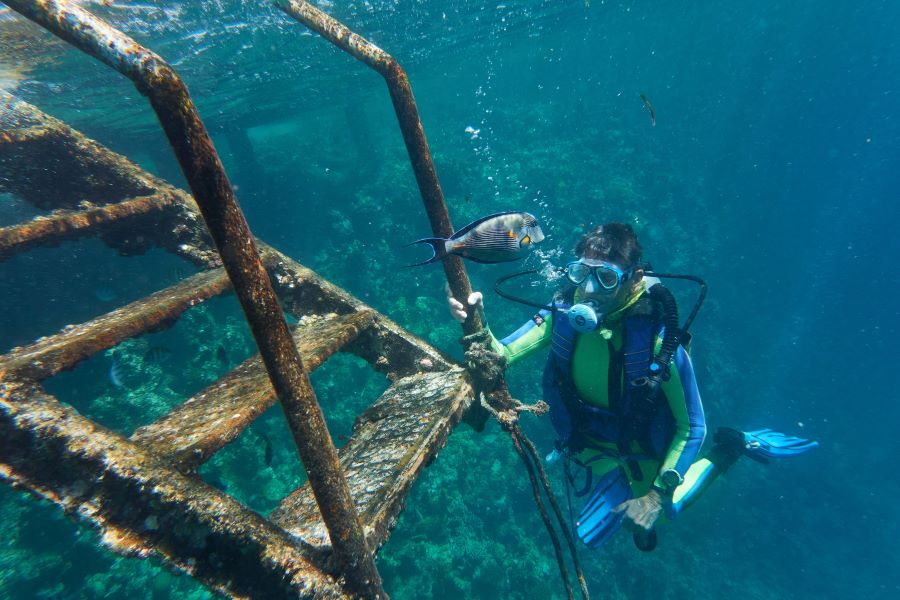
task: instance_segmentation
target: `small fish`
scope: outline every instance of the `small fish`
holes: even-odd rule
[[[117,388],[124,388],[124,367],[118,361],[114,361],[109,370],[108,376],[112,385]]]
[[[655,113],[653,108],[650,102],[646,96],[641,92],[640,96],[648,110],[650,114],[651,120],[651,126],[655,128]]]
[[[116,299],[117,295],[113,289],[107,286],[101,286],[94,289],[94,294],[95,298],[102,302],[110,302]]]
[[[218,474],[214,474],[210,476],[204,477],[204,480],[210,485],[222,491],[227,491],[227,484],[223,480]]]
[[[164,346],[153,346],[147,350],[143,358],[145,363],[162,363],[169,359],[172,354],[172,350]]]
[[[80,590],[76,590],[66,589],[61,583],[54,587],[49,589],[43,589],[36,592],[33,597],[39,600],[75,600],[82,597]]]
[[[273,458],[273,449],[271,441],[265,433],[258,433],[264,443],[264,461],[267,466],[271,465]]]
[[[453,234],[449,239],[439,238],[423,238],[410,244],[429,244],[435,253],[429,260],[406,266],[418,266],[442,260],[452,254],[480,263],[495,263],[512,261],[524,258],[531,251],[532,245],[541,242],[544,238],[541,228],[534,216],[524,212],[501,212],[476,220]]]
[[[216,357],[219,363],[223,368],[227,368],[230,363],[228,355],[226,350],[223,345],[220,344],[217,349],[216,353]]]

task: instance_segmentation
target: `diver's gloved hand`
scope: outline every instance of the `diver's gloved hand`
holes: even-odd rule
[[[452,316],[457,322],[462,323],[468,317],[465,306],[454,298],[450,289],[449,284],[445,284],[445,292],[447,296],[448,306]],[[480,292],[473,292],[468,299],[468,304],[483,313],[483,294]]]
[[[646,495],[639,498],[627,500],[612,510],[617,513],[624,512],[626,523],[633,530],[648,532],[653,528],[662,511],[663,505],[663,499],[659,492],[652,488]]]

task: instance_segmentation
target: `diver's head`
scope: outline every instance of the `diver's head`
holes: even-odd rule
[[[644,274],[640,265],[642,250],[636,235],[630,225],[619,223],[608,223],[596,227],[582,237],[575,247],[575,254],[579,258],[566,266],[566,275],[571,282],[579,287],[581,294],[580,301],[590,300],[596,304],[598,313],[607,314],[625,305],[640,285]]]

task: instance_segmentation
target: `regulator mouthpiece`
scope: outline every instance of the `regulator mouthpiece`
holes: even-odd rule
[[[570,324],[574,329],[580,333],[584,333],[592,331],[596,329],[600,321],[596,309],[596,304],[590,300],[573,306],[568,310],[567,315]]]

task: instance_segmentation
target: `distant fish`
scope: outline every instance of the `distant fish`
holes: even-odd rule
[[[639,95],[642,99],[650,114],[651,120],[651,126],[655,128],[655,113],[653,108],[650,102],[646,96],[642,93]]]
[[[228,486],[221,477],[219,474],[214,474],[203,478],[210,485],[222,491],[227,491]]]
[[[82,597],[81,590],[66,589],[62,584],[56,584],[60,587],[39,590],[32,596],[38,600],[75,600]]]
[[[113,386],[117,388],[124,388],[124,368],[120,362],[114,360],[109,370],[108,375],[110,381]]]
[[[453,234],[449,239],[439,238],[423,238],[410,244],[429,244],[434,252],[434,256],[423,262],[406,266],[417,266],[427,264],[441,260],[452,254],[480,263],[495,263],[512,261],[524,258],[530,251],[533,244],[541,242],[545,237],[534,215],[523,212],[501,212],[476,220]]]
[[[223,345],[220,344],[217,349],[216,354],[216,358],[219,363],[223,368],[227,368],[230,363],[228,355],[226,350]]]
[[[258,433],[264,443],[264,461],[267,466],[271,465],[273,458],[273,449],[271,441],[265,433]]]
[[[103,302],[110,302],[114,300],[117,296],[114,290],[107,286],[101,286],[94,289],[94,297]]]
[[[164,346],[154,346],[148,349],[143,358],[145,363],[160,363],[164,362],[170,358],[172,354],[172,350]]]

